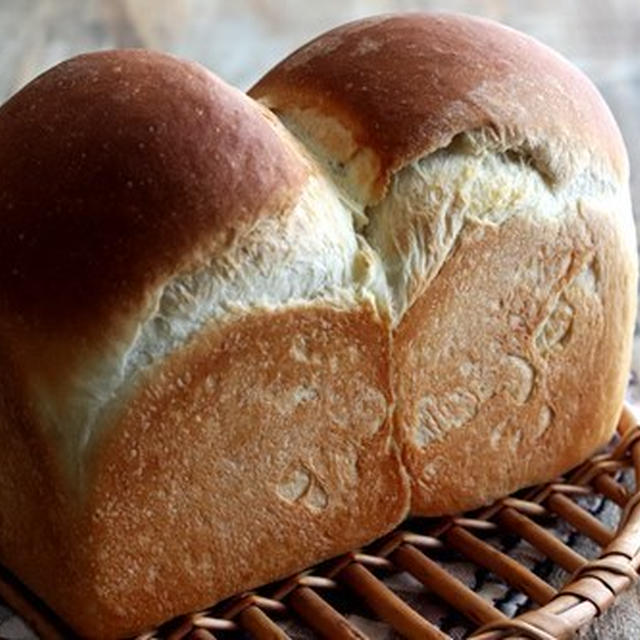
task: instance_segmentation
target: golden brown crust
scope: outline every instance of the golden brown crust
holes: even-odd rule
[[[59,593],[59,574],[39,577],[38,592],[84,636],[103,639],[123,637],[182,612],[204,607],[224,597],[285,575],[375,538],[392,529],[408,513],[408,486],[397,451],[391,440],[388,331],[371,309],[340,311],[310,305],[283,311],[257,311],[228,325],[201,332],[190,345],[147,374],[121,413],[110,417],[110,427],[94,450],[89,494],[82,507],[78,526],[66,543],[71,551],[63,580],[74,585],[75,597]]]
[[[125,354],[157,299],[158,292],[173,276],[209,264],[262,219],[289,211],[296,203],[308,176],[308,167],[274,125],[272,115],[198,65],[155,52],[134,50],[101,52],[80,56],[60,64],[33,81],[0,108],[0,334],[33,404],[33,420],[41,437],[70,442],[61,456],[72,473],[82,463],[75,461],[76,440],[88,436],[72,434],[74,417],[87,421],[101,387],[91,382],[105,372],[115,378]],[[107,399],[115,392],[104,384]]]
[[[464,15],[412,13],[373,17],[344,25],[322,35],[297,50],[271,70],[248,93],[292,121],[304,132],[316,116],[333,117],[352,135],[359,149],[370,149],[379,159],[379,174],[367,199],[377,200],[387,186],[390,176],[409,162],[445,146],[460,132],[484,128],[493,130],[502,142],[525,144],[541,163],[552,165],[577,150],[605,162],[623,180],[628,172],[626,152],[618,129],[606,105],[590,81],[556,53],[526,35],[489,20]],[[326,152],[339,157],[345,140],[334,139]],[[545,147],[553,142],[553,152]]]
[[[600,212],[584,209],[580,215],[541,222],[527,217],[515,218],[500,227],[471,226],[463,231],[457,248],[427,292],[412,307],[394,336],[397,411],[394,418],[404,446],[403,456],[412,484],[412,513],[432,516],[475,508],[530,484],[546,481],[575,466],[609,439],[617,422],[626,386],[634,310],[633,273],[619,228]]]

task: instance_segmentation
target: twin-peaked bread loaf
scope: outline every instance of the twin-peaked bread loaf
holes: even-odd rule
[[[268,74],[245,96],[196,65],[142,50],[90,54],[65,62],[33,81],[0,109],[0,378],[0,559],[83,636],[116,639],[375,539],[411,513],[433,515],[475,507],[526,485],[552,478],[580,461],[609,438],[622,403],[635,305],[636,259],[624,145],[608,109],[590,82],[558,56],[530,38],[490,22],[461,16],[414,14],[373,18],[336,29],[299,50]]]

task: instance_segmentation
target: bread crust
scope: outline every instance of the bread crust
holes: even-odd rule
[[[491,21],[463,15],[416,13],[373,17],[336,28],[297,50],[263,77],[248,93],[275,111],[364,206],[369,222],[362,232],[382,256],[392,288],[400,285],[393,335],[395,424],[412,484],[412,513],[438,515],[475,507],[527,485],[549,479],[575,465],[605,442],[614,430],[626,384],[636,300],[637,259],[628,191],[628,161],[621,135],[607,106],[591,82],[558,54],[525,35]],[[406,188],[410,170],[422,176],[424,203]],[[430,172],[426,160],[456,157],[444,168]],[[493,158],[488,171],[468,158]],[[500,466],[483,464],[483,456],[501,460]],[[473,190],[470,186],[479,182],[492,185]]]
[[[89,464],[88,493],[60,517],[68,526],[60,539],[62,554],[36,545],[18,557],[7,556],[4,545],[0,550],[18,574],[84,637],[106,639],[124,638],[180,613],[206,607],[217,600],[289,574],[380,536],[406,517],[409,499],[408,482],[391,435],[388,331],[371,306],[351,311],[329,309],[322,305],[305,305],[285,310],[258,310],[233,322],[204,330],[184,349],[145,374],[122,407],[105,417],[110,425],[94,448]],[[55,572],[41,573],[53,554],[59,564]],[[27,513],[39,513],[33,504]]]
[[[635,279],[620,248],[619,230],[599,212],[584,210],[582,215],[544,223],[517,217],[499,227],[468,226],[462,233],[455,251],[429,288],[410,309],[394,335],[395,396],[397,405],[394,418],[403,447],[403,459],[412,482],[412,514],[434,516],[476,508],[521,488],[549,480],[576,466],[611,438],[621,410],[627,379],[635,305],[629,291]]]

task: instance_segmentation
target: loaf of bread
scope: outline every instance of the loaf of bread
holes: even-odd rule
[[[621,407],[629,361],[637,272],[625,148],[613,118],[591,82],[559,56],[528,37],[488,21],[455,15],[407,14],[361,20],[320,36],[275,67],[246,96],[197,65],[143,50],[98,52],[68,60],[33,81],[0,108],[0,560],[83,637],[118,639],[361,545],[389,531],[409,514],[439,515],[479,506],[527,485],[551,479],[584,459],[610,438]]]

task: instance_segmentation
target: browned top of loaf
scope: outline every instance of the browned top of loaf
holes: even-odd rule
[[[397,15],[385,15],[353,22],[325,33],[293,53],[258,82],[249,93],[256,98],[265,98],[268,105],[285,115],[293,109],[310,108],[337,119],[353,133],[358,146],[372,148],[381,162],[379,182],[386,184],[390,174],[408,162],[447,145],[454,135],[481,127],[491,127],[501,140],[524,137],[534,144],[550,138],[573,145],[608,162],[620,179],[627,171],[626,154],[621,136],[608,108],[591,82],[558,54],[528,36],[491,21],[465,15],[412,13]]]
[[[33,81],[0,108],[0,317],[18,317],[26,330],[55,328],[58,336],[86,335],[108,327],[116,314],[126,315],[140,306],[146,294],[174,272],[208,258],[263,214],[287,206],[299,192],[306,173],[279,137],[263,111],[251,100],[198,65],[155,52],[130,50],[93,53],[64,62]]]

